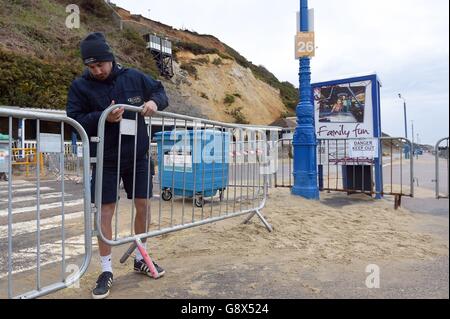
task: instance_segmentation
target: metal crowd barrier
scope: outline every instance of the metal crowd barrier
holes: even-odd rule
[[[435,176],[436,198],[438,199],[445,198],[449,199],[449,136],[440,140],[436,143],[435,150]],[[440,180],[441,176],[440,172],[441,168],[440,163],[440,158],[444,158],[446,160],[447,164],[444,169],[447,173],[446,184],[446,192],[442,193],[440,188],[442,184]],[[442,142],[446,142],[446,145],[441,147]]]
[[[317,148],[318,146],[317,156],[319,183],[319,191],[337,191],[351,193],[365,193],[369,195],[375,195],[373,173],[374,162],[372,158],[351,157],[348,153],[348,148],[350,139],[318,139]]]
[[[292,139],[287,138],[283,138],[275,142],[276,143],[275,147],[277,152],[275,159],[276,161],[274,165],[277,171],[274,174],[274,187],[292,187],[294,183],[293,174],[293,150]]]
[[[36,148],[11,148],[12,158],[11,158],[13,166],[25,166],[26,171],[26,175],[28,178],[30,167],[37,167],[38,158],[39,156],[39,162],[40,170],[41,174],[44,174],[43,159],[43,154],[41,153],[37,156]]]
[[[96,228],[100,239],[109,245],[115,246],[214,222],[242,215],[248,215],[247,222],[256,214],[270,232],[272,229],[261,213],[266,201],[267,187],[267,140],[264,132],[257,129],[158,111],[153,115],[163,118],[159,125],[152,123],[152,117],[148,118],[147,133],[151,140],[147,154],[152,154],[152,145],[157,144],[157,158],[153,158],[158,187],[152,182],[150,173],[147,177],[147,185],[153,185],[153,197],[145,202],[145,210],[136,208],[135,213],[136,172],[138,141],[136,133],[145,124],[140,113],[143,108],[127,105],[113,105],[105,110],[99,120],[98,136],[90,140],[97,143],[95,196],[96,218]],[[115,212],[111,226],[113,230],[111,238],[107,238],[102,230],[102,187],[105,162],[105,151],[105,129],[107,116],[114,110],[123,107],[128,115],[116,126],[118,130],[116,164],[113,169],[117,172],[115,207]],[[131,200],[121,200],[126,197],[120,186],[120,170],[123,164],[132,167],[133,177]],[[132,159],[125,163],[121,163],[121,150],[126,144],[133,145]],[[136,220],[145,223],[146,232],[136,233],[134,228]],[[151,161],[148,161],[147,171],[152,171]],[[152,197],[148,188],[146,197]]]
[[[413,157],[405,153],[405,149],[412,150],[412,144],[408,139],[392,137],[381,137],[379,141],[381,160],[383,174],[380,187],[376,188],[375,168],[376,162],[374,158],[350,156],[348,149],[351,141],[362,140],[373,141],[373,139],[317,139],[317,146],[318,183],[320,191],[334,191],[351,193],[364,193],[371,196],[378,195],[382,196],[391,195],[395,197],[395,208],[400,207],[402,196],[414,197]],[[281,139],[277,141],[278,159],[276,165],[277,169],[274,174],[275,182],[275,187],[292,187],[294,182],[293,173],[292,139]]]
[[[64,168],[66,176],[66,179],[80,181],[83,168],[83,155],[78,153],[76,150],[83,146],[81,142],[77,142],[76,145],[72,145],[72,141],[64,141]],[[42,163],[46,163],[46,169],[55,174],[59,174],[59,154],[55,155],[51,153],[41,153],[41,157]],[[23,144],[26,149],[36,150],[36,140],[25,140]],[[23,160],[24,154],[21,148],[16,145],[20,143],[15,142],[13,147],[20,150],[17,154],[17,158],[19,158],[19,163]],[[18,165],[24,165],[23,163]],[[41,172],[44,170],[41,168]]]
[[[394,203],[396,210],[401,204],[402,196],[414,197],[414,156],[408,154],[413,148],[412,142],[405,138],[399,137],[383,137],[380,138],[382,150],[383,181],[382,196],[389,195],[394,196]]]
[[[92,236],[90,194],[89,150],[89,140],[84,130],[80,124],[66,116],[42,112],[36,112],[14,109],[2,106],[0,110],[0,119],[3,123],[7,123],[7,128],[1,126],[0,130],[8,134],[8,142],[0,146],[0,166],[5,166],[8,174],[8,183],[0,185],[0,216],[7,219],[0,218],[0,255],[2,262],[0,266],[0,298],[35,298],[70,286],[77,282],[86,271],[90,262],[92,251]],[[67,186],[63,178],[58,182],[41,175],[41,165],[36,165],[36,174],[35,179],[17,180],[12,169],[14,153],[13,148],[13,118],[36,120],[36,154],[40,154],[45,152],[59,154],[59,166],[61,177],[64,176],[64,129],[67,124],[77,131],[82,140],[84,161],[83,172],[83,200],[65,202]],[[66,222],[74,217],[69,210],[76,204],[82,205],[83,211],[76,215],[84,220],[83,232],[80,238],[83,243],[76,243],[84,248],[81,264],[68,264],[70,253],[68,249],[69,245],[66,230]],[[60,123],[61,134],[50,134],[41,132],[41,122],[48,122]],[[60,189],[52,195],[58,202],[49,204],[44,202],[48,197],[41,193],[44,189],[43,185],[49,185]],[[21,195],[25,189],[19,189],[19,185],[25,185],[33,194],[25,199]],[[35,205],[26,207],[22,206],[23,202],[34,201]],[[57,238],[56,242],[48,243],[50,236]],[[8,208],[1,208],[6,201]],[[30,276],[34,276],[34,282],[29,280]],[[50,260],[60,263],[55,266]],[[29,217],[31,221],[23,221]]]

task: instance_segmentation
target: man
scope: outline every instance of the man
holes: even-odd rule
[[[135,202],[136,209],[135,234],[146,233],[146,209],[147,193],[152,196],[152,187],[151,176],[148,171],[148,157],[149,139],[144,117],[153,115],[155,111],[162,110],[168,106],[168,101],[164,88],[160,82],[137,70],[125,68],[115,62],[115,58],[110,47],[102,33],[91,33],[82,41],[80,46],[82,59],[87,68],[81,77],[73,81],[68,94],[67,115],[80,123],[86,131],[89,137],[97,135],[98,121],[103,111],[112,104],[128,104],[138,106],[144,105],[138,119],[135,185]],[[104,170],[103,174],[101,218],[102,222],[101,229],[106,238],[112,239],[112,229],[111,225],[116,203],[119,130],[120,123],[123,118],[135,120],[135,113],[119,108],[108,114],[105,130]],[[102,270],[92,294],[94,299],[106,298],[109,294],[113,279],[113,273],[111,259],[111,247],[98,238]],[[129,199],[132,199],[133,187],[134,136],[122,135],[120,162],[120,175]],[[134,271],[151,276],[150,271],[137,249],[134,264]],[[91,183],[91,200],[95,203],[95,180],[96,172],[94,164]],[[96,144],[91,144],[91,157],[96,156]],[[164,270],[154,263],[160,277],[164,274]]]

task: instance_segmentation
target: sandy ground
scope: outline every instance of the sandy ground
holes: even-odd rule
[[[133,273],[131,257],[123,266],[117,261],[128,246],[121,246],[113,249],[115,282],[109,298],[445,298],[449,298],[448,279],[448,200],[446,214],[426,214],[427,209],[414,213],[404,208],[394,211],[392,199],[378,200],[359,194],[349,196],[338,193],[321,193],[321,201],[310,201],[290,195],[289,189],[271,189],[269,199],[262,213],[275,229],[269,233],[256,216],[247,224],[241,224],[245,217],[238,217],[150,239],[148,249],[155,260],[166,269],[166,276],[157,280]],[[79,288],[67,289],[50,295],[44,298],[89,298],[99,270],[99,261],[95,251],[87,274],[81,279]],[[380,289],[368,289],[365,283],[367,277],[366,266],[376,264],[380,270]],[[417,195],[429,198],[428,190],[419,190]]]

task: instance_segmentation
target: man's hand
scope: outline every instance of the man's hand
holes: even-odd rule
[[[122,107],[114,110],[108,115],[106,120],[111,123],[116,123],[121,121],[124,111],[124,107]],[[115,101],[113,100],[110,106],[115,104]]]
[[[158,110],[157,106],[155,102],[151,100],[151,101],[146,102],[143,107],[143,110],[141,111],[141,115],[145,117],[146,116],[151,116]]]

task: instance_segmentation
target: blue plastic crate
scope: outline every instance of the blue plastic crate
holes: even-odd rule
[[[229,143],[230,133],[212,129],[202,130],[180,130],[176,130],[156,133],[155,137],[158,149],[158,172],[161,185],[162,196],[164,200],[170,200],[172,195],[188,197],[191,198],[196,196],[200,199],[194,203],[198,206],[201,206],[205,197],[215,196],[219,190],[221,195],[228,185],[229,167]]]

